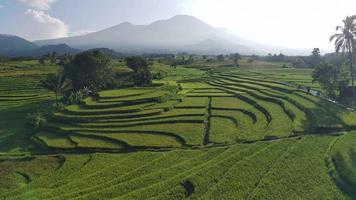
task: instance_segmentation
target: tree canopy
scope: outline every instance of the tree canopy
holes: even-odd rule
[[[334,98],[336,98],[340,93],[343,90],[348,86],[349,82],[348,74],[341,68],[332,65],[327,63],[321,63],[321,64],[317,66],[314,70],[312,75],[313,79],[313,82],[318,82],[323,90],[324,90],[327,96]]]
[[[134,71],[134,81],[136,86],[146,86],[151,84],[152,80],[152,76],[149,70],[149,66],[145,58],[137,56],[132,56],[134,57],[127,57],[125,60],[127,64],[128,67]]]
[[[55,93],[56,101],[58,101],[58,96],[61,95],[62,95],[67,91],[71,89],[71,81],[67,79],[62,75],[64,74],[54,74],[52,73],[47,75],[46,79],[42,80],[41,82],[41,86],[46,89],[54,92]]]
[[[111,68],[109,65],[110,61],[102,52],[98,51],[89,51],[76,55],[69,63],[64,65],[64,72],[65,76],[71,80],[73,85],[73,89],[77,90],[82,89],[85,87],[92,87],[97,89],[100,88],[106,88],[113,80],[113,73]]]

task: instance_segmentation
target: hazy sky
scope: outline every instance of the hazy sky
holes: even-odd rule
[[[309,48],[318,47],[331,50],[332,46],[328,41],[329,36],[334,33],[335,27],[348,15],[356,14],[356,0],[226,0],[0,0],[0,33],[15,34],[30,40],[63,37],[81,34],[99,30],[127,21],[137,24],[147,24],[156,20],[168,18],[178,14],[185,14],[192,15],[216,27],[231,29],[243,38],[267,44],[277,45],[295,48]]]

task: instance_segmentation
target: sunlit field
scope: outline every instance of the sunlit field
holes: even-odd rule
[[[155,59],[150,67],[153,72],[162,74],[163,78],[156,80],[148,87],[133,87],[100,91],[97,96],[85,98],[81,103],[66,106],[62,111],[55,112],[43,127],[36,130],[30,129],[26,122],[27,114],[52,104],[54,100],[54,95],[40,87],[39,81],[47,75],[61,69],[55,65],[40,65],[35,61],[1,63],[0,87],[0,199],[202,199],[355,199],[356,175],[354,158],[356,154],[356,114],[343,107],[311,94],[305,88],[309,87],[321,91],[319,84],[312,84],[311,69],[282,68],[282,63],[242,60],[239,67],[228,66],[225,62],[208,62],[197,59],[192,63],[174,68]],[[123,61],[115,60],[111,63],[115,72],[124,73],[132,72]]]

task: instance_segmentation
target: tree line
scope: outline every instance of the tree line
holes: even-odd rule
[[[54,92],[56,99],[57,103],[60,97],[64,97],[64,100],[71,103],[79,103],[85,96],[92,95],[103,89],[112,89],[118,87],[116,76],[117,75],[113,70],[110,64],[110,60],[104,53],[99,50],[94,50],[92,51],[88,51],[78,54],[75,56],[70,56],[62,60],[60,64],[61,68],[60,72],[53,74],[48,74],[46,78],[40,82],[43,87]],[[149,86],[152,82],[152,75],[149,69],[149,62],[145,58],[137,56],[134,56],[125,58],[127,66],[134,71],[128,75],[134,86]]]

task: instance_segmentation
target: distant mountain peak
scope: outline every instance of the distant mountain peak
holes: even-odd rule
[[[201,20],[193,16],[189,15],[176,15],[172,17],[169,19],[174,20],[196,20],[201,21]]]
[[[100,31],[80,36],[48,40],[36,41],[35,43],[39,45],[59,44],[64,43],[72,47],[85,50],[95,48],[107,48],[127,54],[154,53],[184,52],[202,54],[230,53],[234,53],[238,52],[242,54],[266,54],[265,48],[269,52],[274,53],[274,51],[270,51],[267,45],[262,45],[256,46],[256,44],[238,37],[234,34],[224,29],[216,28],[201,20],[193,16],[187,15],[177,15],[170,18],[156,21],[148,25],[136,25],[126,22],[108,28]]]
[[[113,26],[116,27],[122,27],[135,26],[135,25],[129,22],[124,22],[122,23],[121,23],[117,25]]]

